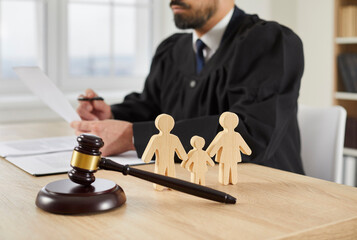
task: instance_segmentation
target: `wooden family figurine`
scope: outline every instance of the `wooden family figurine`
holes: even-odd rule
[[[214,167],[214,163],[208,153],[203,150],[202,148],[203,148],[205,144],[205,140],[201,137],[197,136],[193,136],[195,137],[192,137],[190,142],[193,148],[193,149],[189,151],[188,156],[188,160],[181,162],[181,166],[185,168],[191,172],[191,182],[202,185],[205,185],[205,173],[208,171],[207,166],[207,162],[210,166]]]
[[[181,166],[191,172],[191,182],[198,184],[205,185],[205,174],[207,171],[207,164],[214,167],[214,163],[210,157],[216,156],[215,161],[219,163],[219,172],[218,181],[224,185],[237,183],[237,165],[241,160],[241,152],[246,155],[250,155],[252,151],[239,133],[234,131],[239,122],[238,116],[231,112],[224,112],[219,119],[219,123],[223,127],[223,131],[219,132],[208,147],[206,151],[202,150],[205,144],[205,140],[201,137],[197,136],[192,137],[190,142],[193,148],[187,155],[178,137],[170,133],[175,124],[174,120],[170,115],[164,114],[159,115],[155,121],[155,125],[159,133],[152,136],[142,156],[142,160],[147,163],[150,162],[155,153],[156,158],[155,163],[155,173],[161,174],[167,176],[176,177],[174,158],[176,153],[178,157],[182,160]],[[154,185],[155,190],[163,190],[165,187],[155,184]]]
[[[173,118],[169,115],[165,114],[160,114],[155,120],[155,125],[159,132],[159,133],[152,136],[142,156],[142,160],[147,163],[150,162],[154,154],[156,158],[155,161],[155,173],[161,174],[167,176],[174,177],[176,176],[175,169],[174,157],[176,153],[181,160],[185,161],[188,157],[178,137],[170,133],[173,128],[175,123]],[[164,187],[160,185],[154,184],[154,189],[163,191]]]
[[[241,152],[246,155],[250,155],[252,151],[239,133],[234,131],[237,126],[238,126],[239,120],[237,115],[231,112],[225,112],[220,116],[219,121],[220,125],[223,127],[223,131],[219,132],[208,147],[206,151],[212,157],[216,155],[215,161],[219,163],[219,174],[218,181],[222,184],[226,185],[230,183],[231,184],[236,184],[238,180],[237,177],[237,163],[241,161]]]

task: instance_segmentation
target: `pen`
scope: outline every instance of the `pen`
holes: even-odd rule
[[[101,97],[97,96],[92,98],[82,97],[80,97],[76,100],[81,101],[95,101],[96,100],[98,101],[102,101],[105,100]]]

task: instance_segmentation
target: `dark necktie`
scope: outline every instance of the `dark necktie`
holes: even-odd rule
[[[198,39],[196,41],[196,72],[197,74],[200,73],[205,63],[204,57],[203,54],[203,50],[206,46],[202,40]]]

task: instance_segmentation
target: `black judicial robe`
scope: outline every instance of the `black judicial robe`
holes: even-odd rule
[[[234,13],[217,51],[205,65],[200,73],[196,74],[195,54],[192,48],[192,34],[182,33],[173,35],[162,42],[159,46],[153,58],[151,68],[142,93],[133,93],[126,96],[123,103],[112,105],[113,118],[133,122],[134,142],[139,157],[141,156],[151,136],[159,131],[154,126],[154,119],[161,113],[170,114],[175,120],[175,126],[172,133],[179,137],[187,152],[191,149],[190,140],[192,136],[197,135],[205,138],[207,147],[221,128],[218,120],[221,113],[228,111],[236,113],[239,117],[239,124],[236,130],[241,134],[252,150],[252,156],[241,155],[244,162],[250,162],[298,173],[303,173],[300,152],[300,138],[297,117],[297,99],[299,95],[300,81],[303,73],[304,63],[302,43],[296,34],[289,29],[276,23],[262,20],[257,15],[248,15],[236,7]]]

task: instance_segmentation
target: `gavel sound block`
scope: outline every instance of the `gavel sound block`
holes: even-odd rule
[[[70,179],[61,180],[50,183],[43,187],[38,194],[36,201],[36,205],[40,208],[51,213],[64,214],[78,214],[104,211],[116,208],[125,203],[126,197],[124,192],[121,187],[111,181],[103,179],[95,179],[94,174],[98,168],[97,164],[101,157],[101,152],[98,150],[104,145],[103,140],[95,136],[87,135],[82,135],[77,138],[78,144],[73,153],[71,163],[72,169],[68,174]]]

